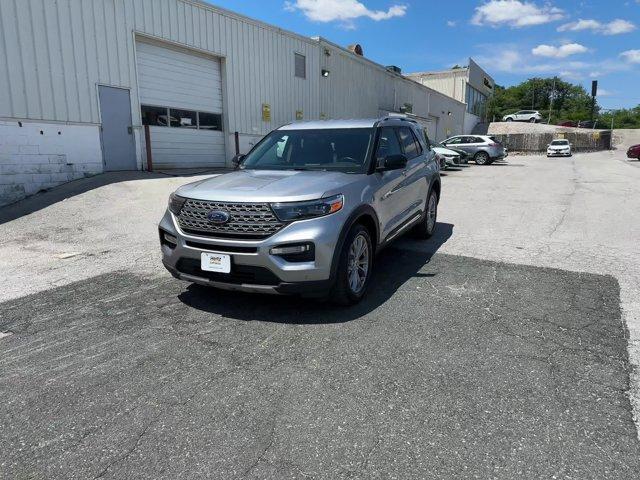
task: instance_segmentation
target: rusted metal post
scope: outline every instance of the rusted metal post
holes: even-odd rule
[[[145,141],[146,150],[147,168],[148,171],[153,171],[153,166],[152,155],[151,144],[150,129],[149,125],[144,125]]]

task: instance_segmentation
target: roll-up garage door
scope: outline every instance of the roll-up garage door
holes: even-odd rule
[[[154,167],[165,168],[191,168],[225,166],[224,134],[222,130],[222,90],[220,61],[217,59],[169,47],[138,41],[136,41],[139,90],[143,124],[150,126],[151,146]]]

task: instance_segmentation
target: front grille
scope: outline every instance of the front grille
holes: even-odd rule
[[[268,269],[263,267],[240,265],[232,265],[231,273],[227,274],[214,272],[203,271],[200,267],[200,260],[188,258],[181,258],[177,263],[176,268],[179,272],[203,278],[222,283],[241,285],[277,286],[281,283],[280,279]]]
[[[229,203],[187,199],[178,216],[178,222],[181,229],[186,233],[208,237],[244,239],[264,239],[276,233],[286,225],[279,221],[267,203]],[[230,213],[230,220],[223,224],[215,224],[210,222],[207,217],[210,212],[217,210],[224,211]]]

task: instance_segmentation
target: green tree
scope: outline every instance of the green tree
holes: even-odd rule
[[[589,119],[591,114],[591,97],[584,87],[566,82],[557,77],[551,78],[532,78],[518,85],[506,88],[501,86],[496,86],[495,93],[488,105],[489,118],[501,119],[504,115],[524,109],[538,110],[547,118],[551,113],[551,122],[555,123],[570,120],[576,121]],[[596,114],[600,108],[596,105]]]

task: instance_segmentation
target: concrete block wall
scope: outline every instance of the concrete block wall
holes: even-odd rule
[[[70,125],[54,123],[8,121],[0,121],[0,206],[12,203],[40,191],[83,177],[102,173],[103,167],[99,127],[95,125]]]

